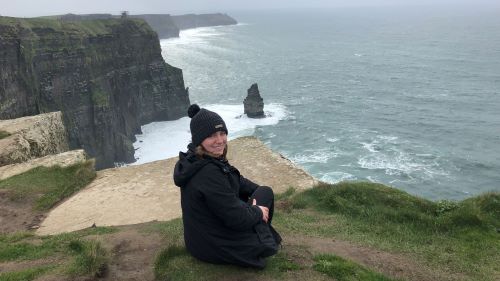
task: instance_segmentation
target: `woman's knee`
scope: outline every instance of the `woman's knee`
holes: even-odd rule
[[[254,192],[251,197],[251,199],[256,199],[258,205],[262,205],[270,207],[272,204],[274,200],[274,194],[271,188],[267,186],[259,186]]]
[[[259,197],[269,199],[274,199],[274,193],[272,189],[268,186],[259,186],[254,193],[256,195]]]

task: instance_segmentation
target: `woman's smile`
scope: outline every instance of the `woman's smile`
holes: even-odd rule
[[[222,155],[227,144],[227,134],[223,131],[217,131],[210,136],[205,139],[204,140],[201,144],[206,151],[216,156],[220,156]]]

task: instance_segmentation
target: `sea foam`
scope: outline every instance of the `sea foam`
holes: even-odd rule
[[[185,117],[172,121],[154,122],[141,127],[143,133],[136,136],[137,140],[134,144],[136,162],[132,164],[141,164],[177,156],[180,151],[185,151],[191,137],[189,128],[190,118]],[[265,105],[264,109],[266,117],[258,119],[248,118],[244,113],[243,105],[227,105],[221,104],[201,105],[201,107],[218,113],[224,120],[228,129],[229,133],[228,137],[230,140],[239,137],[252,135],[257,126],[268,126],[277,124],[281,120],[286,119],[289,113],[284,105],[273,103]]]

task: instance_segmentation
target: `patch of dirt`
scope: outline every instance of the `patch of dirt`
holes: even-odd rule
[[[164,247],[161,237],[157,234],[153,233],[140,233],[140,227],[126,226],[121,228],[120,232],[115,233],[102,237],[104,245],[110,254],[110,261],[106,277],[100,280],[142,281],[154,280],[153,268],[155,259],[157,255]]]
[[[159,235],[155,233],[142,233],[145,224],[118,227],[119,231],[111,234],[87,236],[85,239],[90,239],[100,241],[102,246],[105,248],[108,254],[108,265],[103,277],[69,277],[55,274],[42,276],[35,281],[132,281],[155,281],[153,271],[154,261],[158,253],[165,247],[164,243]]]
[[[284,237],[284,247],[288,247],[307,246],[312,255],[323,254],[334,254],[363,265],[373,270],[395,278],[402,278],[406,280],[424,281],[447,280],[465,280],[464,276],[452,273],[439,271],[417,262],[412,258],[399,254],[391,253],[367,247],[352,244],[352,243],[335,239],[327,238],[310,237],[294,235],[288,235]]]
[[[12,201],[9,197],[7,190],[0,190],[0,233],[9,233],[36,229],[45,218],[45,214],[32,209],[33,203],[29,200]]]

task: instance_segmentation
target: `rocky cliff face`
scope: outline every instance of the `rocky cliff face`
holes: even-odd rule
[[[134,151],[132,144],[135,134],[140,133],[140,125],[154,121],[175,119],[185,115],[189,102],[189,98],[184,86],[182,71],[165,63],[162,57],[157,35],[144,21],[137,19],[110,19],[74,22],[46,19],[21,19],[0,17],[0,120],[55,111],[62,111],[68,135],[70,148],[84,148],[89,155],[96,158],[96,168],[112,167],[115,162],[133,162]]]
[[[164,39],[166,38],[179,37],[179,29],[174,22],[171,16],[167,14],[145,14],[141,15],[133,15],[130,17],[139,18],[145,20],[149,24],[153,30],[157,32],[159,38]]]

